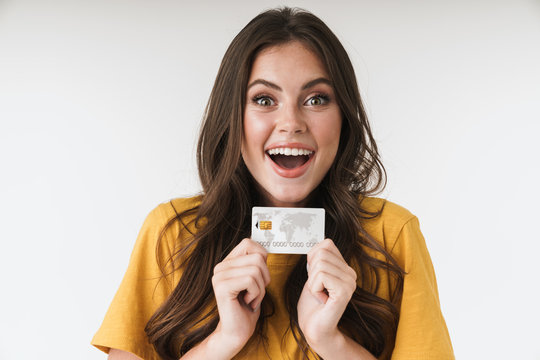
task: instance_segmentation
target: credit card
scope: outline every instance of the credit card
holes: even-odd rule
[[[251,238],[263,246],[269,253],[286,254],[307,254],[314,245],[324,240],[325,210],[322,208],[294,208],[272,207],[252,207],[252,219]]]

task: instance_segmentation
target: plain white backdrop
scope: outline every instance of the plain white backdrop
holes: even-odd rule
[[[120,0],[69,1],[0,0],[0,359],[105,359],[105,355],[89,345],[123,276],[138,231],[147,213],[161,202],[199,192],[194,153],[200,119],[223,54],[235,34],[260,11],[282,4],[306,8],[322,18],[343,42],[355,66],[363,98],[390,179],[382,196],[407,208],[418,216],[437,274],[442,308],[458,359],[539,359],[540,283],[539,189],[540,77],[540,2],[530,0],[486,1],[310,1],[257,3],[250,1],[203,2]]]

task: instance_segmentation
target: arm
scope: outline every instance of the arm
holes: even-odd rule
[[[215,360],[230,359],[242,349],[253,333],[260,314],[260,306],[265,294],[265,288],[270,281],[270,275],[266,263],[267,254],[265,249],[259,244],[248,239],[244,239],[240,244],[236,246],[226,258],[214,268],[214,274],[212,278],[212,283],[219,313],[219,322],[214,332],[184,355],[182,360],[197,359],[210,359]],[[111,348],[109,355],[109,360],[134,360],[139,358],[131,353]]]
[[[180,359],[186,360],[193,359],[210,359],[214,360],[229,359],[235,354],[229,356],[225,350],[224,352],[225,346],[223,346],[224,340],[218,339],[219,335],[214,332],[208,337],[192,349],[184,356]],[[111,348],[109,353],[108,360],[140,360],[139,357],[131,353],[121,350]]]
[[[227,341],[219,331],[217,330],[183,356],[181,360],[199,359],[218,360],[227,360],[232,358],[244,345],[237,350],[237,347],[230,348],[227,343]]]
[[[322,341],[316,342],[312,340],[307,343],[324,359],[333,359],[331,358],[341,359],[376,360],[376,358],[367,350],[351,338],[338,331],[334,336],[328,337]]]
[[[139,360],[141,359],[137,356],[131,353],[125,351],[112,348],[109,350],[108,360]]]
[[[249,239],[245,239],[236,246],[223,261],[215,266],[212,284],[216,300],[219,316],[219,322],[214,332],[206,339],[188,352],[182,359],[198,359],[202,358],[215,359],[230,359],[242,349],[254,332],[260,313],[260,306],[265,294],[265,289],[270,281],[270,274],[266,263],[267,257],[267,252],[261,245]]]
[[[299,325],[310,347],[321,356],[328,359],[339,358],[369,360],[377,359],[360,345],[340,331],[337,325],[356,288],[356,272],[345,262],[338,249],[329,238],[314,247],[308,255],[308,279],[304,287],[298,303],[298,317]]]

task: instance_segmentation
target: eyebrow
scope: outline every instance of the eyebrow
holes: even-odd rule
[[[258,79],[250,83],[247,88],[248,90],[253,86],[259,84],[272,88],[279,91],[283,91],[281,90],[283,89],[276,84],[266,80],[262,79]],[[308,82],[304,85],[302,86],[302,90],[305,90],[310,88],[316,85],[321,83],[326,84],[330,86],[332,86],[332,85],[331,81],[323,77],[322,77],[315,79]]]
[[[248,90],[255,85],[260,84],[274,89],[280,91],[282,91],[281,87],[269,81],[261,79],[258,79],[249,84],[247,88]]]
[[[321,77],[316,79],[315,79],[305,84],[302,88],[302,90],[305,90],[310,88],[316,85],[321,83],[326,84],[329,86],[333,86],[332,85],[331,81],[325,78]]]

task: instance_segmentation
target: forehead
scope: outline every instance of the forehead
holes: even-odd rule
[[[327,71],[325,66],[317,54],[310,48],[304,44],[298,41],[293,41],[265,48],[258,53],[253,63],[250,75],[250,81],[260,77],[269,80],[273,79],[278,81],[278,78],[285,79],[311,77],[322,77],[329,78]]]

